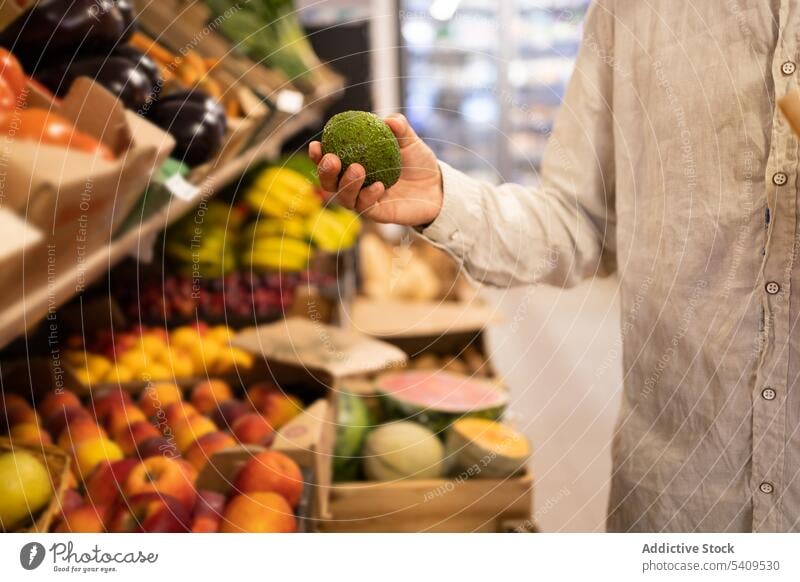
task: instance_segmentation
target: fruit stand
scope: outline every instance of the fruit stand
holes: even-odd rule
[[[529,528],[533,481],[526,468],[531,444],[503,421],[509,393],[489,363],[481,332],[494,316],[461,280],[452,261],[423,246],[391,243],[321,189],[314,165],[306,155],[283,147],[297,132],[320,123],[326,107],[339,95],[345,81],[315,56],[288,1],[242,4],[224,1],[25,0],[0,5],[0,123],[5,171],[0,216],[7,242],[0,255],[0,531],[109,532],[492,531]],[[374,114],[351,112],[334,117],[323,132],[323,147],[357,155],[378,144],[371,162],[392,166],[382,177],[388,184],[396,178],[400,150],[389,128]]]

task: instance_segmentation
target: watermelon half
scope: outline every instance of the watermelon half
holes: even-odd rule
[[[493,382],[464,375],[437,370],[412,370],[410,371],[387,373],[379,376],[376,382],[376,389],[382,396],[387,417],[394,419],[411,419],[428,427],[437,434],[444,430],[457,419],[467,416],[472,416],[496,420],[501,417],[508,403],[508,392]]]

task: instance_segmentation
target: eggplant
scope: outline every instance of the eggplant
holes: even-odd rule
[[[114,49],[112,56],[122,57],[134,63],[148,78],[154,88],[163,86],[163,80],[160,70],[154,61],[148,56],[136,48],[130,45],[120,45]]]
[[[112,0],[39,0],[32,8],[18,17],[0,32],[0,45],[13,51],[29,73],[35,73],[38,68],[70,60],[77,55],[107,55],[115,45],[119,43],[125,33],[125,21],[122,13]]]
[[[172,155],[192,168],[212,160],[221,149],[224,139],[224,132],[219,118],[202,104],[191,102],[166,101],[159,100],[152,105],[148,113],[148,119],[175,137],[176,146]]]
[[[191,89],[189,90],[182,90],[173,92],[159,97],[159,101],[163,103],[196,103],[204,106],[208,112],[219,118],[223,134],[227,131],[227,116],[222,106],[218,101],[201,90],[197,89]]]
[[[55,66],[37,75],[37,79],[58,96],[62,96],[68,92],[69,88],[77,77],[84,76],[92,78],[120,99],[127,108],[133,110],[141,110],[152,97],[154,88],[148,77],[134,62],[122,57],[96,57]]]
[[[122,16],[124,24],[124,31],[121,41],[127,41],[137,29],[136,22],[136,15],[135,10],[132,4],[129,0],[113,0],[116,7],[120,12]]]

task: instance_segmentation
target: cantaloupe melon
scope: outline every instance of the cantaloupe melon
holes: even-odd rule
[[[426,427],[410,421],[399,421],[380,426],[369,434],[363,450],[365,474],[369,480],[386,481],[405,479],[431,479],[441,477],[443,471],[444,447],[441,441]]]
[[[508,392],[493,382],[464,375],[438,370],[410,370],[383,374],[376,379],[376,389],[383,397],[385,410],[388,418],[409,419],[421,423],[437,433],[443,431],[455,420],[464,416],[474,416],[492,419],[499,419],[504,411],[508,400]]]
[[[525,466],[531,454],[530,442],[523,434],[498,422],[481,418],[463,418],[454,422],[448,432],[447,441],[447,452],[452,471],[457,474],[466,473],[469,477],[482,478],[504,478],[520,472]]]

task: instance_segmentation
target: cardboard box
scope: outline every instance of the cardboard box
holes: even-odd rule
[[[74,150],[23,140],[3,139],[1,154],[5,163],[4,206],[42,233],[42,241],[30,245],[17,268],[0,271],[0,295],[10,304],[11,300],[31,293],[67,273],[79,271],[87,257],[108,242],[137,201],[152,175],[172,150],[175,140],[133,112],[125,110],[120,102],[107,91],[87,78],[80,78],[75,81],[66,97],[56,105],[43,94],[32,91],[28,99],[28,107],[51,108],[71,121],[77,129],[94,137],[109,147],[118,157],[113,161],[106,161]]]
[[[318,518],[327,519],[330,515],[327,498],[331,481],[331,458],[336,426],[335,419],[336,395],[349,378],[401,366],[407,357],[399,348],[360,334],[336,328],[303,318],[293,317],[279,322],[242,331],[232,343],[264,359],[271,378],[282,387],[290,386],[303,388],[324,395],[324,400],[307,409],[306,413],[284,427],[274,446],[290,454],[297,460],[314,467],[318,490],[316,502]]]

